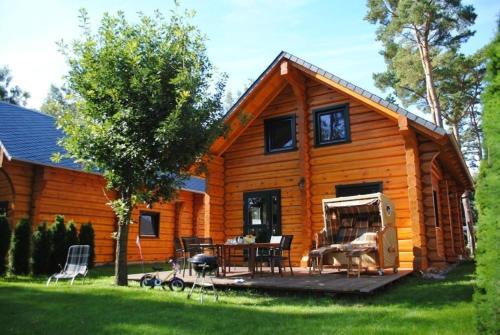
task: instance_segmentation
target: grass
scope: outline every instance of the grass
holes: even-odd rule
[[[474,264],[464,263],[459,266],[443,281],[426,280],[413,276],[405,278],[395,285],[372,296],[362,297],[358,296],[326,297],[295,295],[272,295],[246,291],[223,291],[219,303],[207,298],[203,306],[196,300],[186,300],[186,292],[176,293],[158,290],[143,290],[136,284],[126,287],[113,287],[110,267],[99,268],[92,271],[89,280],[83,286],[80,281],[72,287],[65,283],[45,288],[45,278],[18,277],[0,279],[0,329],[2,334],[271,334],[426,334],[475,334],[472,299]],[[131,266],[129,273],[140,272],[140,267]]]

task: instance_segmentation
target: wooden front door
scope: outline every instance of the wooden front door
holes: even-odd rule
[[[269,242],[271,235],[281,235],[281,203],[280,190],[267,190],[269,191],[247,192],[244,193],[244,225],[243,230],[244,234],[252,234],[256,236],[256,242]]]

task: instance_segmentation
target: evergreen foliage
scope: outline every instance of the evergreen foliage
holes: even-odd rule
[[[479,334],[500,334],[500,273],[499,252],[500,230],[500,207],[498,203],[500,196],[500,71],[500,21],[498,21],[496,37],[489,46],[487,50],[487,59],[486,88],[482,96],[483,106],[483,125],[487,158],[481,162],[476,198],[479,212],[477,251],[476,257],[477,261],[477,288],[475,294],[475,301],[477,309],[477,322]]]
[[[90,222],[81,225],[79,235],[80,244],[85,245],[89,245],[90,247],[90,252],[88,266],[89,268],[93,268],[95,263],[95,235],[93,227],[91,223]]]
[[[11,237],[11,230],[10,225],[7,219],[6,215],[0,215],[0,275],[5,274],[7,269],[7,255],[9,248]]]
[[[9,264],[10,272],[17,275],[26,275],[30,273],[31,241],[32,236],[31,225],[30,221],[26,218],[24,218],[19,221],[14,230],[14,233],[12,237],[9,254]]]
[[[64,216],[60,215],[56,215],[54,223],[50,227],[50,238],[52,247],[51,249],[49,269],[51,273],[59,272],[61,267],[65,264],[67,254],[66,233],[66,229],[64,220]]]
[[[50,234],[47,228],[47,224],[45,222],[39,225],[38,225],[33,235],[32,263],[32,271],[34,275],[40,275],[49,274],[49,268],[51,252],[51,241]]]
[[[80,244],[79,241],[78,233],[77,228],[74,222],[75,221],[69,221],[69,222],[66,228],[66,245],[68,250],[70,246]]]

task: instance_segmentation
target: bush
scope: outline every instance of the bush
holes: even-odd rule
[[[477,266],[476,270],[477,276],[477,287],[474,298],[476,304],[478,333],[483,334],[500,334],[499,310],[500,302],[500,268],[498,264],[498,245],[500,238],[500,207],[497,202],[500,197],[500,115],[498,109],[500,102],[500,20],[496,36],[487,50],[488,61],[486,78],[487,86],[482,96],[483,106],[483,124],[485,139],[485,148],[487,148],[487,161],[481,162],[481,166],[477,189],[477,202],[479,210],[477,254],[476,253]]]
[[[9,263],[10,271],[14,274],[20,275],[24,275],[29,274],[30,270],[31,242],[31,223],[27,218],[23,218],[18,223],[15,228],[10,247],[9,258]]]
[[[89,222],[90,223],[82,224],[80,228],[79,239],[81,244],[84,245],[89,245],[90,247],[90,253],[88,265],[90,269],[94,266],[95,262],[95,236],[93,227],[91,223]]]
[[[51,273],[60,272],[60,266],[64,266],[66,259],[67,254],[66,231],[64,220],[64,216],[56,215],[54,224],[50,228],[50,240],[52,245],[49,265],[49,269]]]
[[[11,237],[11,229],[8,221],[6,215],[0,215],[0,275],[5,274],[7,267],[7,255],[9,248]]]
[[[50,258],[51,252],[51,240],[49,231],[47,229],[47,225],[48,224],[44,223],[37,226],[36,230],[33,234],[32,266],[32,271],[34,275],[40,275],[49,273]]]
[[[68,250],[70,246],[79,244],[78,232],[75,224],[74,221],[70,221],[67,226],[66,229],[66,244]]]

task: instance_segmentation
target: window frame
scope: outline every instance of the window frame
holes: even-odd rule
[[[160,236],[160,212],[148,211],[140,211],[139,214],[139,235],[142,239],[142,237],[147,238],[159,238]],[[151,217],[153,225],[155,225],[156,226],[152,228],[156,231],[154,235],[147,234],[143,234],[141,230],[142,223],[141,219],[143,215],[147,215]],[[156,223],[155,221],[154,217],[155,219],[156,217]]]
[[[339,184],[335,185],[335,191],[336,197],[352,196],[356,196],[354,195],[343,195],[339,196],[339,193],[345,192],[346,189],[360,187],[378,187],[379,191],[377,192],[383,193],[383,183],[382,181],[379,181],[375,182],[354,183],[348,184]],[[373,192],[369,193],[361,193],[360,195],[368,194],[372,194]]]
[[[273,154],[285,152],[293,151],[297,150],[297,146],[296,129],[297,126],[296,121],[296,114],[291,114],[277,117],[269,118],[264,120],[264,148],[265,154]],[[291,129],[292,131],[292,143],[290,147],[278,149],[270,149],[270,140],[269,136],[271,135],[271,126],[273,122],[285,120],[289,118],[292,125]]]
[[[349,108],[349,103],[339,104],[320,108],[313,110],[314,118],[314,133],[315,147],[321,147],[339,144],[347,143],[351,143],[350,119]],[[346,132],[346,138],[341,140],[321,141],[321,128],[319,127],[320,117],[321,115],[334,113],[335,112],[342,111],[344,119],[344,123]]]

